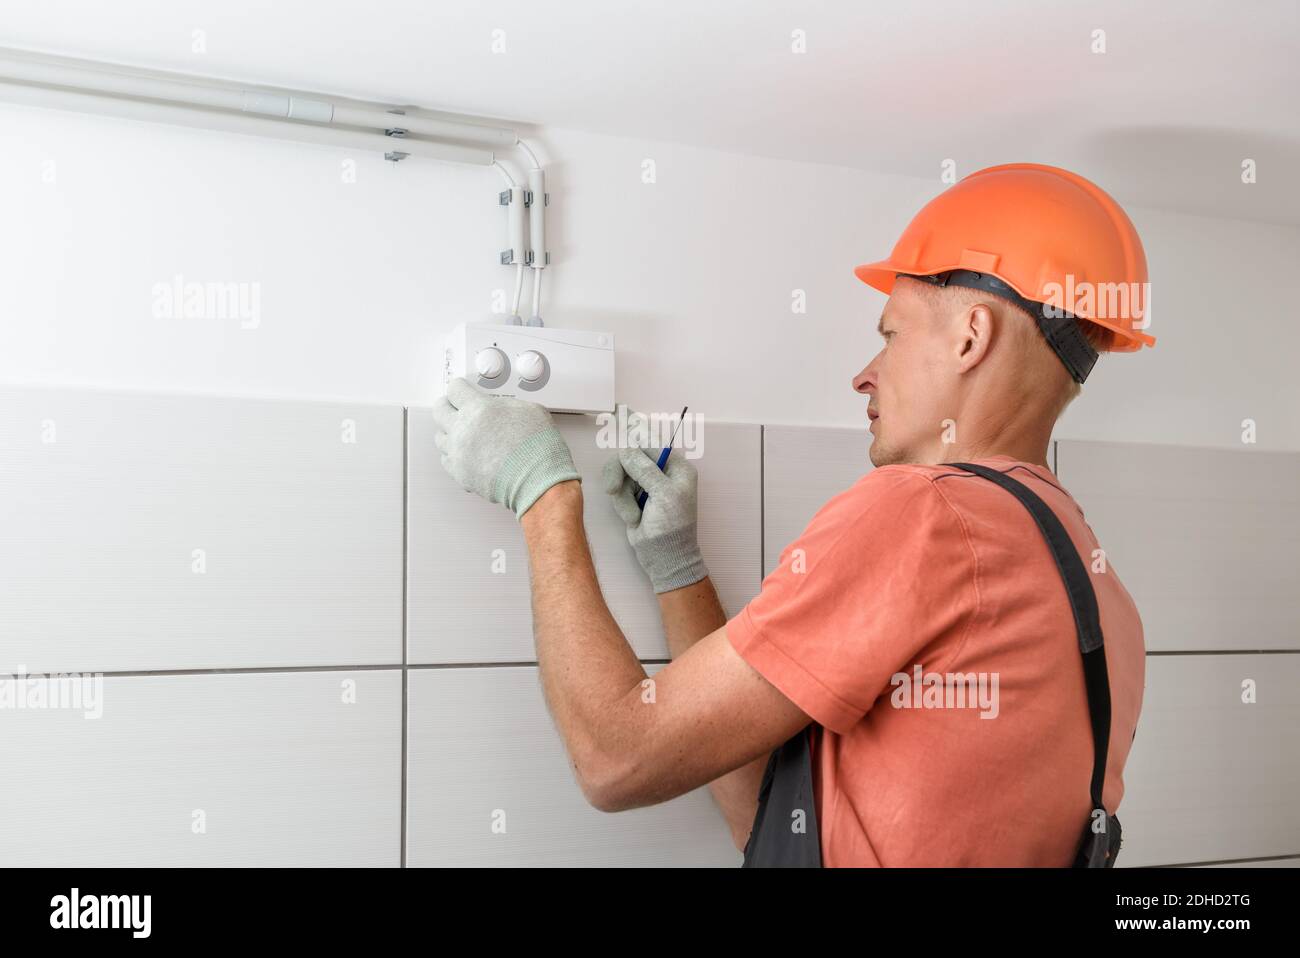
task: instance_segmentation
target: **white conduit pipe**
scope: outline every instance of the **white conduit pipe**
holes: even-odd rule
[[[535,154],[512,129],[409,114],[393,109],[350,103],[336,103],[314,95],[250,88],[217,80],[129,68],[0,48],[0,99],[24,105],[259,136],[390,154],[392,159],[411,154],[436,160],[495,167],[509,186],[518,211],[510,223],[511,248],[516,251],[516,284],[513,309],[516,316],[522,287],[523,190],[491,150],[417,139],[422,136],[463,140],[523,150],[533,164],[527,180],[535,198],[528,231],[534,260],[533,322],[539,324],[541,271],[545,266],[545,179]]]
[[[128,97],[161,100],[180,106],[223,110],[283,120],[362,127],[381,132],[395,127],[414,135],[469,140],[501,147],[514,147],[519,141],[515,131],[505,128],[390,112],[384,109],[344,103],[339,105],[322,98],[266,90],[233,88],[177,75],[146,75],[121,72],[66,58],[39,57],[21,52],[0,49],[0,80],[15,84],[33,84],[66,88],[73,92],[111,97]]]
[[[111,115],[121,118],[285,139],[301,142],[384,153],[392,151],[444,161],[488,166],[494,163],[494,155],[488,150],[353,130],[168,104],[160,104],[113,97],[0,82],[0,100],[36,107],[59,109],[82,113]]]

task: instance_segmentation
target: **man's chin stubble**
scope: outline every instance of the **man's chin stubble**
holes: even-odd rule
[[[906,459],[897,450],[891,449],[878,438],[872,442],[869,451],[869,455],[872,465],[878,468],[884,466],[903,463]]]

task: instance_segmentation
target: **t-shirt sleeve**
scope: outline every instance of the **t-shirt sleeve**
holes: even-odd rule
[[[942,663],[921,660],[926,653],[949,660],[979,605],[975,558],[960,518],[927,475],[904,468],[884,467],[874,470],[822,507],[801,535],[782,552],[780,566],[764,579],[760,594],[727,622],[727,636],[738,654],[816,722],[837,733],[846,734],[889,687],[891,676],[919,664],[928,670]]]

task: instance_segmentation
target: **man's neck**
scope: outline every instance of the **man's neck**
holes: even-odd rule
[[[1010,440],[1005,437],[997,440],[939,443],[919,461],[923,464],[934,465],[950,462],[967,462],[998,456],[1006,456],[1020,462],[1048,467],[1047,452],[1050,438],[1022,437],[1018,440]]]

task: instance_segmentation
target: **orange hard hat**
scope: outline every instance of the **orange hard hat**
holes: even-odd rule
[[[1149,283],[1145,253],[1137,231],[1119,204],[1095,184],[1067,170],[1039,164],[1006,164],[973,172],[929,202],[909,223],[887,260],[858,266],[854,273],[869,285],[889,295],[899,274],[940,285],[978,288],[1004,297],[1029,311],[1075,379],[1083,383],[1098,355],[1079,323],[1093,324],[1093,339],[1104,351],[1133,351],[1156,341],[1143,331],[1149,324]]]

